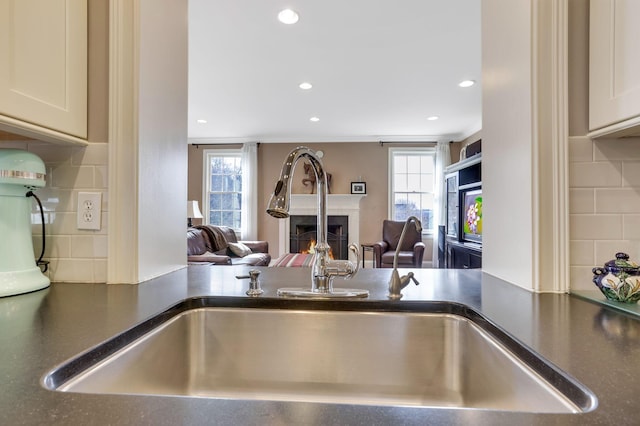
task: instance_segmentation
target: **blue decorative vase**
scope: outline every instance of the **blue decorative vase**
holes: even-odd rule
[[[640,266],[635,262],[629,260],[629,256],[625,253],[617,253],[616,258],[605,263],[604,267],[595,267],[592,271],[594,275],[593,281],[608,300],[626,303],[637,303],[640,299]]]

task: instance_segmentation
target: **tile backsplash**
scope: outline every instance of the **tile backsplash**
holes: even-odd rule
[[[640,137],[628,138],[592,140],[586,137],[569,138],[570,238],[571,290],[594,290],[591,269],[595,266],[600,266],[614,257],[616,252],[627,252],[633,260],[640,261]]]
[[[46,164],[46,187],[34,191],[41,201],[45,211],[46,238],[44,260],[50,261],[48,275],[52,282],[75,282],[102,283],[106,282],[107,264],[108,184],[108,143],[92,143],[85,147],[62,146],[25,139],[21,137],[0,132],[0,148],[14,148],[27,150],[39,156]],[[100,231],[77,230],[76,226],[77,199],[78,192],[102,192],[102,222]],[[42,234],[40,214],[37,204],[34,199],[32,211],[32,229],[35,259],[39,256],[42,246]]]

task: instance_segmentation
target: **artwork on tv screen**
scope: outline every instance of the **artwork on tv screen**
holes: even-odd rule
[[[481,189],[464,192],[463,230],[464,240],[480,242],[482,241],[482,193]]]

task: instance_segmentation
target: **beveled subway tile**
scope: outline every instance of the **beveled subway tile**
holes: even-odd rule
[[[51,223],[48,224],[47,233],[54,235],[70,235],[75,233],[76,231],[77,220],[75,212],[57,212],[49,216]]]
[[[605,189],[595,188],[595,207],[596,213],[640,213],[640,188],[627,188]]]
[[[60,165],[62,166],[55,167],[52,172],[52,184],[54,187],[74,189],[87,188],[94,188],[94,166],[78,166]]]
[[[623,161],[622,166],[622,171],[623,181],[622,183],[624,187],[636,187],[640,188],[640,161]]]
[[[571,214],[569,219],[570,227],[570,240],[609,240],[622,238],[622,215],[600,215],[578,214]]]
[[[93,282],[94,276],[93,259],[81,259],[59,258],[50,264],[51,274],[50,276],[52,281],[57,282],[66,282],[89,283]]]
[[[635,138],[611,139],[599,139],[594,142],[594,157],[595,161],[640,160],[640,138],[634,137]]]
[[[628,215],[623,215],[623,238],[633,240],[640,240],[640,214],[632,214]]]
[[[592,188],[597,187],[622,187],[622,162],[597,162],[595,163],[569,163],[569,188],[586,187]]]
[[[586,266],[570,266],[570,290],[592,290],[597,289],[591,278],[593,278],[592,267]]]
[[[575,266],[580,265],[586,266],[593,265],[595,261],[595,248],[594,250],[595,242],[592,240],[571,240],[570,243],[570,264]]]
[[[64,146],[37,142],[28,144],[29,151],[40,157],[47,165],[60,164],[70,164],[70,159],[73,153],[74,147]],[[82,148],[75,147],[76,150]]]
[[[45,249],[44,260],[54,257],[70,257],[70,236],[57,236],[47,235],[45,241]],[[34,254],[36,258],[39,257],[42,249],[42,240],[41,235],[34,234],[32,239],[33,241]]]
[[[595,213],[595,194],[593,188],[573,188],[569,190],[569,213]]]
[[[94,268],[93,283],[107,283],[107,259],[94,259],[93,266],[94,264]]]
[[[37,189],[36,194],[43,202],[46,212],[47,234],[52,242],[47,241],[48,249],[46,255],[50,257],[53,272],[51,276],[60,281],[87,282],[106,282],[106,261],[101,262],[97,268],[93,261],[106,259],[107,245],[107,185],[108,144],[102,143],[93,143],[85,147],[68,147],[36,142],[25,142],[22,144],[44,160],[47,170],[46,187]],[[77,230],[77,195],[78,191],[102,192],[102,229],[98,231]],[[32,231],[34,235],[34,245],[39,253],[40,243],[35,243],[37,234],[41,234],[40,221],[35,217],[40,213],[35,206],[32,210]],[[81,270],[77,270],[79,264],[74,260],[83,260]]]
[[[71,160],[72,165],[108,165],[108,143],[90,143],[86,147],[73,153]]]
[[[107,258],[107,235],[75,235],[71,237],[71,257],[76,258]]]
[[[595,242],[595,266],[601,266],[610,260],[615,258],[616,253],[622,252],[627,253],[632,261],[640,262],[640,241],[636,240],[604,240]]]
[[[72,189],[60,188],[53,188],[49,186],[45,186],[45,187],[34,190],[35,195],[41,200],[45,212],[66,212],[75,211],[77,207],[73,204],[74,200]],[[34,199],[32,210],[33,214],[40,212]]]
[[[103,189],[103,190],[108,188],[108,166],[94,166],[94,183],[96,189]]]

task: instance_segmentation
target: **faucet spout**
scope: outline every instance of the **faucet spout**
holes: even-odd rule
[[[297,162],[302,158],[308,159],[315,174],[316,178],[316,192],[318,196],[317,241],[316,251],[320,245],[327,246],[326,239],[327,230],[326,229],[327,179],[325,170],[321,160],[314,151],[306,147],[301,146],[296,148],[289,153],[283,165],[280,176],[269,202],[267,209],[267,213],[276,218],[285,218],[289,217],[291,187],[291,180],[293,176]]]
[[[326,173],[322,162],[315,152],[307,147],[302,146],[296,148],[289,153],[283,165],[279,179],[271,196],[267,209],[267,213],[276,218],[289,218],[291,191],[291,181],[297,162],[302,158],[308,159],[316,177],[317,206],[318,210],[317,220],[316,254],[312,272],[312,284],[311,293],[330,295],[343,295],[344,292],[334,292],[332,285],[333,278],[337,276],[349,278],[356,274],[359,268],[359,252],[356,246],[352,245],[348,248],[356,254],[356,261],[355,265],[348,261],[335,261],[329,259],[329,246],[327,242],[327,195],[328,189]],[[369,292],[365,290],[349,290],[344,297],[367,297]],[[287,292],[283,291],[284,295],[292,295]],[[296,291],[293,295],[297,295],[302,292]]]
[[[399,274],[397,268],[399,253],[401,249],[409,223],[413,221],[418,232],[422,232],[422,225],[419,219],[414,216],[410,216],[406,221],[403,227],[396,249],[394,257],[393,269],[390,281],[389,282],[389,288],[388,299],[400,299],[402,296],[401,290],[405,288],[408,285],[409,281],[413,281],[415,285],[419,285],[419,283],[415,278],[413,272],[409,272],[407,275],[401,276]]]

